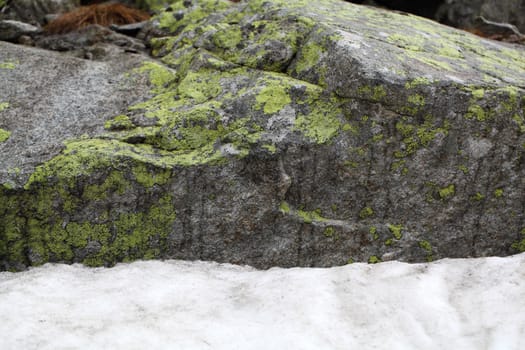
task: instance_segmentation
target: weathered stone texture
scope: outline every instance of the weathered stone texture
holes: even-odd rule
[[[403,260],[418,261],[447,257],[506,255],[524,250],[525,65],[523,49],[486,40],[419,18],[337,1],[251,1],[238,3],[211,1],[177,1],[151,21],[158,36],[151,38],[154,59],[135,55],[108,62],[87,62],[0,43],[0,78],[32,80],[38,65],[28,53],[42,55],[42,60],[62,60],[66,69],[52,77],[53,84],[45,85],[45,73],[32,86],[0,87],[1,128],[11,133],[0,145],[0,184],[0,258],[3,269],[17,269],[47,261],[82,262],[95,266],[141,258],[173,258],[214,260],[258,266],[330,266],[355,261]],[[46,110],[34,102],[37,91],[45,102]]]

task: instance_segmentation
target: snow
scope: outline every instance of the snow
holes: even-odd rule
[[[447,259],[428,264],[412,264],[389,262],[374,265],[358,264],[329,268],[275,268],[265,271],[239,266],[201,262],[165,261],[145,261],[118,265],[112,268],[89,268],[79,265],[46,265],[20,273],[0,272],[0,349],[303,349],[403,349],[460,349],[525,349],[525,253],[505,258]]]

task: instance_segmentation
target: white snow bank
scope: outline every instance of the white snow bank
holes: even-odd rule
[[[525,349],[525,253],[514,257],[498,258],[444,260],[429,264],[410,264],[391,262],[374,265],[356,264],[326,269],[314,268],[273,269],[260,271],[245,267],[200,262],[152,261],[120,264],[113,268],[88,268],[78,265],[47,265],[20,273],[0,272],[0,349],[272,349],[401,349],[461,349]]]

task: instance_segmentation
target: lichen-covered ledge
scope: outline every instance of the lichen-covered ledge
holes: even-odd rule
[[[0,269],[19,269],[48,261],[79,262],[95,266],[146,258],[205,259],[265,267],[276,266],[331,266],[356,261],[377,262],[383,260],[421,261],[447,257],[506,255],[525,250],[524,180],[525,124],[524,108],[525,64],[522,50],[488,41],[422,19],[336,1],[273,1],[232,2],[226,1],[176,1],[153,21],[164,36],[152,39],[154,59],[143,59],[123,75],[107,77],[118,80],[121,88],[150,89],[141,98],[102,120],[86,133],[78,129],[61,150],[49,149],[50,157],[37,166],[26,164],[2,170],[0,192]],[[17,132],[2,124],[5,150],[16,142]],[[59,104],[56,112],[45,116],[53,126],[65,116]],[[7,101],[0,113],[13,117],[12,103],[0,91],[0,101]],[[0,74],[16,74],[16,66],[0,70]],[[5,159],[11,165],[20,160]]]

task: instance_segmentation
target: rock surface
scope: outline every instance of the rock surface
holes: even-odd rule
[[[438,20],[457,27],[466,28],[476,28],[477,24],[476,20],[480,15],[491,21],[515,25],[523,35],[525,32],[525,0],[453,0],[451,1],[446,1],[439,9],[436,16]]]
[[[0,87],[0,230],[0,269],[18,269],[48,261],[81,262],[90,265],[107,265],[139,258],[182,258],[248,264],[264,268],[272,266],[332,266],[354,261],[404,260],[419,261],[447,257],[506,255],[525,250],[524,174],[525,128],[525,65],[523,48],[482,39],[417,17],[332,0],[306,1],[255,0],[237,3],[211,0],[176,1],[152,21],[165,36],[150,39],[154,58],[126,53],[104,62],[85,61],[44,51],[0,42],[0,80],[8,82]]]

